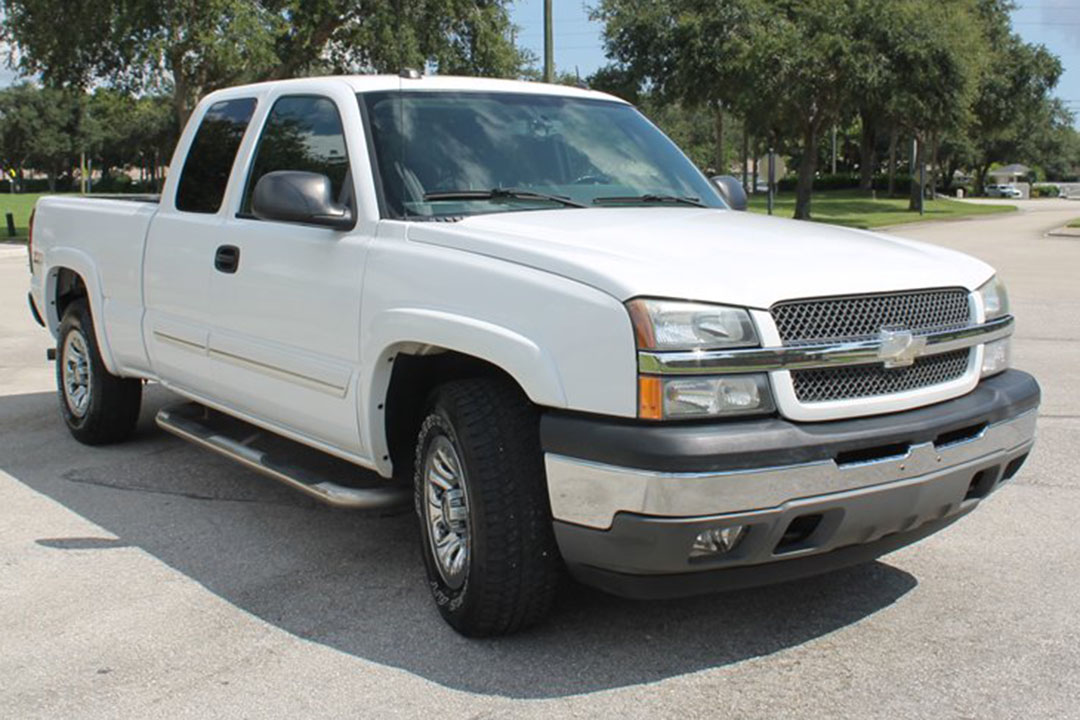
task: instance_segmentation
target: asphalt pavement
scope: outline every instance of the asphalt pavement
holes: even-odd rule
[[[567,587],[549,623],[516,637],[481,641],[459,638],[438,617],[425,588],[413,516],[371,517],[326,509],[277,484],[157,430],[152,415],[175,398],[158,386],[149,387],[138,433],[130,443],[106,448],[85,448],[70,438],[59,419],[47,333],[32,322],[26,308],[26,249],[0,246],[0,718],[364,717],[796,718],[815,717],[1080,718],[1080,260],[1080,239],[1047,237],[1045,233],[1080,215],[1080,201],[1026,201],[1015,215],[899,227],[897,234],[961,249],[993,263],[1007,281],[1018,323],[1013,364],[1034,373],[1044,388],[1037,449],[1018,477],[975,512],[940,534],[868,565],[790,584],[680,601],[632,603],[578,587]]]

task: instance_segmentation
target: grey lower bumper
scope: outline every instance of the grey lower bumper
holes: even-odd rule
[[[715,466],[717,453],[709,454],[710,469],[690,473],[624,467],[550,452],[545,457],[557,542],[571,570],[582,579],[626,595],[684,594],[680,587],[746,585],[745,577],[756,576],[755,582],[773,581],[845,558],[867,559],[918,539],[966,513],[1018,471],[1033,446],[1039,389],[1029,375],[1013,371],[986,381],[972,395],[929,408],[889,416],[816,425],[806,447],[775,448],[769,432],[759,439],[766,446],[754,454],[752,438],[742,436],[739,424],[714,426],[713,433],[732,436],[738,451],[733,470]],[[723,555],[691,558],[690,550],[701,531],[743,525],[747,531],[737,548]],[[832,456],[789,464],[769,464],[770,459],[823,450]],[[654,589],[637,592],[635,576]],[[896,427],[906,428],[908,442],[894,435]],[[685,574],[689,583],[673,582]]]

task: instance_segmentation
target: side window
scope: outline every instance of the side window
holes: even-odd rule
[[[252,97],[218,102],[211,106],[204,116],[188,151],[180,177],[176,198],[176,208],[181,211],[212,214],[218,211],[225,193],[229,175],[242,139],[256,106],[256,101]]]
[[[274,105],[265,123],[249,176],[241,208],[241,215],[251,215],[251,201],[255,186],[263,175],[277,170],[293,170],[313,172],[328,176],[331,181],[334,198],[341,203],[351,204],[351,187],[346,186],[349,168],[342,124],[335,104],[327,98],[312,96],[290,96],[280,98]]]

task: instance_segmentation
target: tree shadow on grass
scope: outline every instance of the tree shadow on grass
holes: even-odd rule
[[[159,387],[149,387],[137,437],[122,446],[84,449],[69,437],[57,416],[55,396],[46,393],[0,397],[0,459],[9,474],[118,537],[102,547],[137,546],[237,607],[291,634],[376,663],[397,667],[453,689],[518,698],[552,698],[644,683],[729,664],[797,646],[856,622],[892,604],[918,584],[910,574],[879,562],[785,585],[675,601],[635,603],[577,586],[567,586],[549,623],[513,637],[480,641],[458,637],[437,615],[424,582],[413,515],[367,516],[327,509],[267,479],[157,430],[152,421],[156,409],[176,398]],[[38,543],[57,552],[88,548],[84,538],[41,538]]]

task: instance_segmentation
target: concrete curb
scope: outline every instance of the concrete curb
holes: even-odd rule
[[[1070,227],[1064,226],[1046,233],[1046,236],[1051,237],[1060,237],[1080,239],[1080,227]]]

